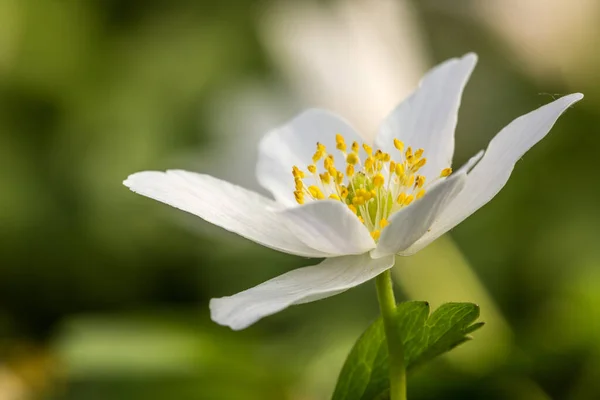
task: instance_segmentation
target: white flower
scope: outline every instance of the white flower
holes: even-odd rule
[[[454,147],[454,133],[462,91],[477,61],[476,55],[468,54],[459,59],[451,59],[436,67],[425,76],[416,91],[396,108],[384,121],[374,143],[363,143],[360,136],[342,119],[326,111],[313,109],[301,114],[287,124],[268,133],[259,144],[258,181],[273,194],[274,200],[210,176],[180,170],[140,172],[132,175],[123,183],[133,191],[181,209],[272,249],[305,257],[326,258],[320,264],[294,270],[235,295],[211,300],[210,307],[213,321],[237,330],[245,328],[262,318],[282,310],[291,305],[314,301],[340,293],[373,278],[393,266],[396,255],[406,256],[415,253],[455,226],[493,198],[506,183],[516,162],[536,143],[545,136],[561,114],[584,96],[578,93],[565,96],[513,121],[491,141],[485,153],[481,151],[453,174],[450,168]]]

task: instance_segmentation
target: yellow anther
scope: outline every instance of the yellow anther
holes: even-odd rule
[[[375,190],[371,190],[369,193],[370,198],[373,198],[377,196],[377,192]]]
[[[403,151],[404,147],[404,143],[398,139],[394,138],[394,147],[401,152]]]
[[[449,176],[452,172],[452,168],[444,168],[441,172],[440,177],[445,177]]]
[[[360,222],[364,224],[364,220],[362,216],[357,216],[357,218],[358,218]]]
[[[407,206],[411,204],[414,200],[414,196],[412,195],[408,195],[405,199],[403,203],[403,204]]]
[[[320,189],[320,188],[314,185],[308,187],[308,190],[312,197],[319,200],[326,198]]]
[[[420,159],[422,156],[424,152],[424,149],[421,148],[417,150],[414,154],[415,159]]]
[[[324,154],[326,153],[326,147],[322,144],[319,142],[317,142],[317,151],[319,151]]]
[[[397,203],[401,205],[403,205],[406,198],[406,194],[403,192],[404,193],[400,193],[397,198]]]
[[[380,236],[381,233],[380,230],[374,230],[376,231],[372,231],[370,234],[374,240],[378,240]]]
[[[376,160],[381,160],[383,154],[382,150],[378,149],[375,153],[374,157],[375,157]]]
[[[359,159],[356,153],[349,153],[346,158],[346,162],[349,164],[354,165],[358,163]]]
[[[367,172],[373,172],[374,160],[372,157],[367,157],[369,158],[366,158],[364,165]]]
[[[414,185],[415,181],[415,175],[413,174],[412,176],[411,174],[409,178],[408,178],[406,186],[411,187]]]
[[[324,153],[318,150],[314,153],[314,154],[312,158],[313,162],[315,163],[321,159],[324,155]]]
[[[361,196],[355,196],[352,200],[352,204],[355,206],[361,206],[365,204],[365,198]]]
[[[340,194],[343,199],[345,199],[348,195],[348,189],[346,187],[342,186],[341,188],[340,186]]]
[[[340,197],[339,196],[335,194],[331,194],[329,197],[329,199],[338,200],[340,200]]]
[[[426,158],[422,158],[412,167],[413,171],[417,171],[426,164]]]
[[[383,186],[385,182],[385,179],[383,175],[379,173],[373,177],[373,183],[375,187],[379,187],[378,188]]]
[[[329,155],[324,159],[323,164],[323,165],[326,170],[330,170],[333,166],[334,168],[334,159],[333,155]]]
[[[299,178],[295,178],[295,189],[298,191],[302,191],[302,190],[304,186],[302,180]]]
[[[416,198],[419,199],[424,196],[426,192],[425,189],[422,189],[417,193]]]
[[[313,164],[309,165],[308,164],[307,170],[308,168],[308,171],[314,174],[316,171],[317,170],[315,165]]]
[[[390,160],[389,165],[389,167],[390,173],[394,173],[396,165],[396,163],[392,160]]]
[[[349,206],[348,204],[348,208],[355,214],[357,214],[357,209],[354,205],[350,204]]]
[[[404,176],[405,174],[405,168],[403,164],[398,163],[395,167],[395,173],[400,177]]]
[[[295,191],[294,190],[294,195],[297,202],[297,203],[302,204],[304,203],[304,193],[301,191],[297,191],[299,190]]]
[[[344,174],[342,172],[338,171],[337,170],[336,178],[336,182],[338,185],[342,183],[344,178]]]
[[[425,183],[425,177],[421,175],[418,175],[416,178],[416,183],[415,183],[417,187],[422,188]]]
[[[348,164],[346,170],[346,174],[349,178],[353,176],[354,174],[354,166],[350,164]]]
[[[381,156],[382,161],[386,162],[390,161],[391,157],[390,154],[387,153],[383,153],[382,158]]]
[[[371,147],[367,144],[362,144],[363,148],[369,157],[373,155],[373,151]]]
[[[412,147],[409,146],[406,151],[405,154],[405,156],[407,160],[412,159],[413,156]]]
[[[342,135],[338,134],[336,134],[336,148],[341,151],[344,152],[346,151],[346,144],[344,139]]]
[[[372,192],[367,191],[363,189],[358,189],[356,192],[356,196],[361,198],[366,202],[367,202],[373,197],[371,193]]]
[[[389,221],[388,223],[387,219],[383,218],[383,220],[382,218],[379,224],[380,228],[385,228],[388,224],[389,226]]]
[[[297,166],[293,166],[292,169],[292,173],[294,177],[295,178],[299,178],[301,179],[305,177],[305,176],[304,172],[300,170]]]
[[[322,182],[326,184],[329,184],[331,180],[331,176],[328,171],[323,173],[319,174],[319,176]]]
[[[352,151],[354,154],[358,154],[359,150],[359,146],[358,142],[354,141],[351,146]]]

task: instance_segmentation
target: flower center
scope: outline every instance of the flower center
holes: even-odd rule
[[[328,153],[324,145],[317,143],[315,153],[312,158],[313,163],[307,166],[305,171],[293,165],[292,172],[295,183],[294,195],[297,202],[302,205],[307,201],[331,199],[343,202],[369,230],[373,238],[377,241],[383,228],[388,225],[388,218],[394,213],[425,195],[427,187],[433,182],[426,183],[426,177],[417,173],[427,162],[423,149],[414,150],[410,147],[404,148],[404,142],[394,138],[394,146],[399,154],[394,162],[391,155],[380,150],[375,151],[367,144],[361,144],[366,156],[362,161],[359,154],[360,147],[358,142],[353,142],[349,152],[344,138],[339,133],[336,137],[336,147],[346,164],[345,171],[337,170],[334,164],[334,155]],[[448,177],[452,172],[451,168],[444,168],[440,173],[439,178]],[[317,168],[320,163],[323,169]]]

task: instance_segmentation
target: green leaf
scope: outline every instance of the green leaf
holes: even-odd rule
[[[471,303],[448,303],[443,305],[430,315],[428,302],[412,301],[398,304],[396,312],[396,321],[404,347],[405,364],[409,370],[430,360],[448,351],[470,339],[467,335],[481,327],[484,323],[474,323],[479,316],[479,307]],[[342,369],[332,400],[384,400],[388,398],[389,387],[388,368],[388,352],[382,319],[379,318],[361,335],[351,351]]]

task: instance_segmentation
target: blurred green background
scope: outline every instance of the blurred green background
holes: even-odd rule
[[[198,219],[132,193],[120,184],[128,174],[145,169],[181,168],[207,172],[259,191],[253,173],[256,142],[261,134],[311,105],[338,111],[369,135],[384,115],[415,86],[423,72],[442,60],[475,50],[481,58],[465,94],[459,117],[455,165],[460,165],[511,120],[563,94],[582,91],[587,97],[561,117],[551,134],[519,162],[508,185],[493,202],[417,256],[400,260],[394,272],[400,298],[430,300],[434,306],[447,301],[479,302],[486,325],[468,344],[409,376],[410,399],[600,399],[600,191],[599,78],[600,3],[594,0],[418,1],[352,0],[323,1],[65,0],[0,0],[0,400],[44,399],[67,400],[109,399],[327,399],[351,344],[379,312],[371,282],[334,298],[289,309],[238,333],[210,322],[208,299],[232,294],[289,270],[316,262],[274,252],[211,226]]]

